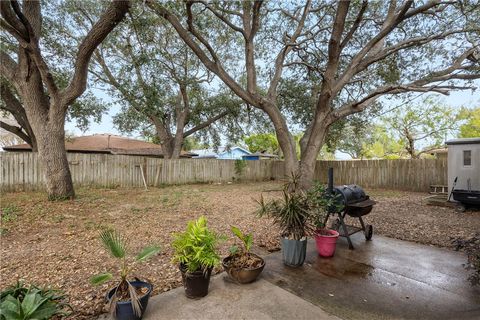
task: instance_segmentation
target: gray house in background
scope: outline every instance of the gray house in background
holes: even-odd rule
[[[476,138],[470,138],[449,140],[446,143],[448,147],[448,183],[449,193],[451,192],[455,178],[458,178],[455,189],[468,190],[476,190],[480,192],[480,137]]]

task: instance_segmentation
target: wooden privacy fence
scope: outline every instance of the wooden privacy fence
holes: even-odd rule
[[[111,187],[144,187],[144,179],[148,186],[158,186],[166,184],[204,183],[217,182],[225,182],[237,179],[252,181],[259,181],[282,175],[272,172],[272,162],[267,160],[257,161],[248,161],[240,176],[235,173],[235,161],[231,160],[201,159],[188,159],[170,160],[148,157],[104,154],[91,154],[69,153],[67,155],[74,184],[78,186]],[[2,152],[0,156],[1,161],[0,180],[0,190],[5,191],[38,190],[44,188],[43,172],[37,153],[10,153]]]
[[[429,191],[431,185],[447,185],[447,161],[442,159],[399,159],[397,160],[361,160],[339,161],[318,161],[315,172],[315,178],[321,181],[327,181],[327,171],[329,167],[334,167],[334,182],[336,185],[343,184],[350,184],[354,183],[366,188],[381,188],[405,190],[416,191]]]
[[[166,184],[205,183],[231,181],[235,179],[241,179],[245,181],[258,181],[285,178],[284,162],[270,160],[248,161],[246,166],[240,175],[235,172],[235,161],[231,160],[203,159],[190,159],[170,160],[146,157],[102,154],[79,154],[71,153],[67,155],[74,184],[78,186],[107,187],[143,187],[145,181],[148,186],[158,186]],[[334,167],[335,184],[355,183],[367,188],[387,188],[417,191],[427,191],[430,184],[447,184],[447,160],[422,159],[420,160],[376,160],[318,161],[315,173],[315,179],[325,182],[327,178],[327,167]],[[36,190],[44,188],[42,169],[36,153],[8,153],[2,152],[0,156],[1,163],[0,178],[0,188],[3,192],[7,191]]]

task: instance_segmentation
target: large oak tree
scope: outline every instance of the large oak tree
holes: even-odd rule
[[[411,0],[382,2],[358,1],[321,2],[303,1],[285,2],[243,1],[185,1],[182,9],[157,0],[146,0],[147,5],[172,25],[180,36],[210,71],[217,75],[226,85],[248,104],[265,112],[273,123],[278,140],[283,152],[287,171],[301,174],[301,185],[306,188],[312,181],[316,159],[331,126],[349,116],[361,112],[375,104],[381,97],[412,92],[435,92],[447,95],[450,90],[470,88],[469,81],[480,78],[478,59],[479,27],[475,20],[479,15],[479,6],[468,2],[435,0],[418,3]],[[293,136],[288,121],[288,114],[280,108],[278,101],[278,89],[281,82],[291,78],[308,79],[311,104],[306,112],[309,120],[302,125],[304,132],[301,142],[301,162],[297,161]],[[228,31],[238,36],[237,41],[231,41],[231,50],[243,52],[242,65],[247,76],[239,78],[224,62],[226,57],[215,39],[220,35],[207,27],[209,19],[220,21]]]
[[[95,49],[124,17],[129,8],[129,1],[116,0],[112,2],[89,31],[79,46],[76,55],[70,80],[63,86],[56,80],[49,64],[49,56],[42,53],[42,18],[41,1],[25,0],[21,5],[16,1],[0,1],[2,31],[7,33],[17,41],[17,49],[14,55],[9,55],[5,50],[0,51],[0,74],[16,91],[21,98],[24,111],[36,140],[40,160],[43,166],[47,192],[50,199],[65,198],[71,198],[75,195],[65,149],[65,139],[64,124],[68,108],[85,91],[87,84],[88,66],[92,55]]]
[[[89,68],[92,83],[111,97],[122,108],[113,118],[115,127],[124,134],[140,134],[145,138],[161,145],[165,158],[178,158],[185,138],[194,135],[214,144],[219,143],[221,133],[228,133],[228,138],[234,139],[239,135],[241,127],[238,123],[241,100],[218,83],[190,49],[178,36],[170,24],[142,6],[132,6],[127,18],[95,51]],[[68,49],[69,45],[75,47],[81,42],[78,33],[88,31],[101,14],[102,6],[96,0],[64,0],[55,2],[56,10],[48,17],[51,21],[51,32],[55,34],[61,50],[57,50],[67,62],[75,53]],[[72,22],[61,19],[65,15],[72,17]]]

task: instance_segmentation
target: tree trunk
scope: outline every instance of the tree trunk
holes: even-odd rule
[[[1,6],[2,28],[18,41],[18,50],[16,54],[16,61],[2,50],[0,54],[2,61],[0,65],[0,71],[2,78],[6,78],[15,88],[21,98],[27,118],[36,139],[40,162],[43,166],[48,196],[50,200],[71,198],[75,196],[65,149],[65,137],[64,126],[66,113],[70,105],[86,90],[89,62],[94,51],[97,47],[124,17],[130,6],[130,1],[112,1],[83,39],[76,54],[73,75],[66,87],[59,88],[41,50],[40,41],[42,26],[41,1],[22,1],[22,7],[15,1],[3,1]]]
[[[180,158],[182,143],[183,145],[183,138],[177,137],[172,137],[161,143],[160,143],[164,157],[164,159],[178,159]]]
[[[418,157],[415,147],[415,141],[408,129],[404,129],[404,131],[406,138],[408,142],[406,149],[408,153],[412,159],[417,159]]]
[[[71,176],[65,149],[65,133],[64,129],[65,117],[65,113],[60,110],[56,112],[52,111],[61,109],[50,104],[47,96],[43,94],[43,90],[41,82],[35,82],[33,78],[24,89],[23,94],[25,106],[25,111],[32,130],[36,139],[37,148],[40,162],[43,168],[46,187],[49,200],[73,199],[75,195]],[[33,77],[38,75],[31,75]]]
[[[278,143],[283,153],[285,165],[285,174],[286,178],[291,178],[293,174],[293,176],[297,175],[299,167],[299,164],[296,152],[296,144],[294,139],[288,128],[287,124],[284,118],[275,105],[267,102],[264,102],[265,107],[263,108],[273,123]]]
[[[73,199],[75,196],[70,170],[66,154],[65,145],[65,136],[63,124],[53,123],[48,123],[37,135],[38,153],[44,169],[45,179],[48,197],[49,200],[56,200]]]
[[[301,190],[307,190],[313,185],[316,163],[318,154],[322,147],[329,127],[328,119],[326,115],[318,115],[315,120],[311,131],[309,134],[307,142],[302,145],[300,166],[299,171],[300,174],[299,185],[298,185]]]

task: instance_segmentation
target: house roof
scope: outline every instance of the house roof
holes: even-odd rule
[[[196,154],[195,158],[217,158],[218,154],[216,153],[214,149],[195,149],[190,151],[191,153]]]
[[[243,148],[238,146],[235,146],[230,148],[226,148],[221,152],[219,153],[219,157],[220,156],[227,153],[233,152],[234,150],[238,150],[250,156],[251,152]]]
[[[156,144],[140,140],[134,139],[108,134],[98,134],[94,135],[75,137],[71,139],[66,139],[65,144],[67,152],[94,153],[102,153],[124,155],[131,155],[148,156],[163,157],[163,152],[161,146]],[[31,146],[27,144],[20,144],[6,147],[2,147],[5,151],[31,151]],[[186,152],[182,152],[181,157],[191,157],[195,155],[194,153]]]
[[[455,145],[474,144],[480,144],[480,137],[476,138],[471,138],[453,139],[446,142],[447,145]]]
[[[278,155],[271,154],[260,152],[257,152],[243,156],[246,157],[250,157],[255,156],[269,158],[278,158]]]
[[[428,153],[433,154],[441,154],[448,153],[448,149],[446,148],[436,148],[438,149],[433,149],[429,151],[428,152]]]

